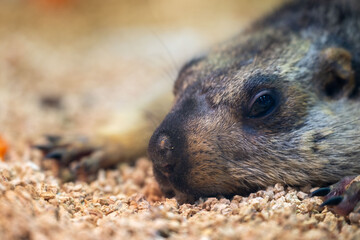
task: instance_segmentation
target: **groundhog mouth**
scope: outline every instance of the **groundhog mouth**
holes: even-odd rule
[[[185,203],[193,203],[201,197],[207,198],[208,197],[225,197],[230,198],[236,195],[247,195],[252,192],[260,189],[256,187],[252,189],[238,187],[241,185],[235,183],[226,185],[218,181],[209,181],[205,184],[196,185],[196,183],[191,181],[192,179],[187,175],[183,172],[189,173],[186,170],[178,175],[175,173],[165,173],[154,165],[153,166],[153,172],[156,179],[159,185],[161,190],[166,198],[175,198],[180,204]]]
[[[182,192],[182,191],[177,189],[170,181],[170,173],[164,173],[158,169],[154,164],[153,167],[153,172],[156,179],[159,184],[161,190],[166,198],[171,198],[176,197],[177,201],[182,203],[194,201],[195,197],[191,194]]]

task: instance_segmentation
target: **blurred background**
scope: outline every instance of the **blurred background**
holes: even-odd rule
[[[88,135],[95,128],[109,121],[113,113],[130,106],[153,90],[154,86],[162,85],[170,89],[177,72],[185,61],[207,49],[212,44],[224,40],[240,31],[255,19],[274,9],[283,0],[229,0],[225,1],[215,0],[131,0],[0,0],[0,136],[8,140],[13,147],[12,157],[22,156],[16,153],[45,133],[60,133],[75,132]]]

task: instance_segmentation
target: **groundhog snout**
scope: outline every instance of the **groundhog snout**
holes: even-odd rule
[[[196,96],[185,97],[179,101],[170,113],[166,117],[154,133],[150,140],[148,148],[149,156],[153,163],[156,170],[161,172],[165,176],[173,179],[182,175],[189,169],[188,162],[188,150],[187,139],[191,133],[191,122],[195,119],[199,119],[208,112],[208,106],[204,96]]]
[[[174,147],[172,143],[171,137],[164,133],[160,133],[158,134],[154,134],[150,141],[149,148],[152,151],[149,151],[150,156],[153,161],[154,167],[158,170],[160,171],[165,175],[173,174],[176,163],[173,156],[174,152]]]

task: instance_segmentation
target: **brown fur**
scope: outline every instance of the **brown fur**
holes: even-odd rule
[[[357,0],[308,0],[292,2],[229,41],[214,47],[209,53],[186,64],[180,72],[174,88],[176,103],[150,140],[149,154],[154,164],[154,173],[167,197],[175,195],[181,200],[185,201],[204,196],[244,194],[279,182],[296,186],[309,184],[322,185],[338,181],[341,177],[360,173],[360,107],[359,102],[360,60],[360,5]],[[249,117],[249,106],[254,96],[263,90],[270,90],[275,98],[276,105],[270,114],[257,118]]]

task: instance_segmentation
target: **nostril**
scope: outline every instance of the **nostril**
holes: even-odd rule
[[[167,176],[174,173],[176,167],[176,163],[173,154],[174,156],[174,148],[172,144],[171,137],[166,134],[158,134],[160,135],[155,136],[152,143],[153,145],[154,151],[150,152],[152,154],[152,158],[155,168]]]
[[[168,137],[165,135],[161,135],[158,140],[157,143],[157,145],[160,151],[168,151],[173,149],[173,147],[172,147],[170,142],[169,137]]]
[[[171,159],[172,157],[172,153],[174,148],[172,145],[170,140],[168,136],[164,135],[160,135],[157,141],[157,148],[159,153],[163,159],[167,161]]]

